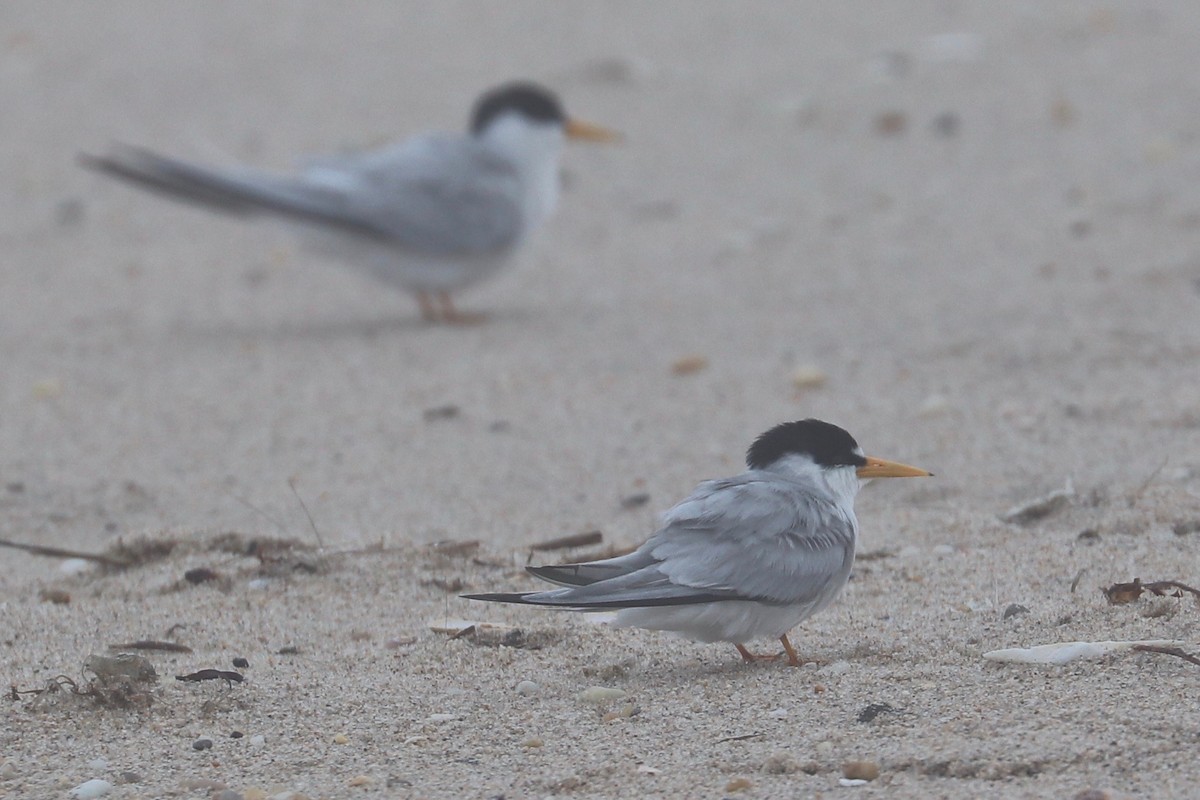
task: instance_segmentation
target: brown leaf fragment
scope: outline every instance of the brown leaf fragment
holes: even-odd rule
[[[43,589],[39,591],[39,599],[43,601],[58,605],[70,604],[71,599],[70,593],[61,589]]]

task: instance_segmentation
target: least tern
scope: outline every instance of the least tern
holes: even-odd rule
[[[618,611],[614,624],[674,632],[697,642],[732,642],[745,661],[774,660],[781,656],[754,656],[744,645],[752,640],[771,636],[782,643],[789,665],[801,664],[787,633],[802,621],[828,606],[848,583],[859,529],[852,504],[863,480],[874,478],[930,476],[924,469],[866,456],[848,431],[815,418],[781,424],[762,434],[747,451],[747,470],[733,477],[701,482],[691,495],[663,514],[660,528],[634,552],[619,557],[583,563],[527,568],[534,576],[568,588],[534,592],[463,595],[468,599],[556,607],[580,611]]]
[[[566,138],[612,142],[618,135],[600,126],[567,118],[555,94],[530,82],[514,82],[492,89],[477,99],[466,134],[434,133],[417,136],[380,150],[315,158],[298,175],[281,175],[245,168],[213,168],[165,157],[140,147],[118,146],[105,156],[80,156],[84,166],[167,196],[242,217],[273,216],[300,225],[324,252],[365,269],[375,278],[415,294],[424,318],[437,319],[436,297],[445,321],[466,321],[471,318],[456,311],[450,293],[486,278],[507,262],[518,245],[555,211],[559,193],[559,158]]]

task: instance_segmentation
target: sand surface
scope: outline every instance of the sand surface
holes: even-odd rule
[[[138,639],[177,640],[192,653],[145,652],[163,679],[151,689],[86,698],[63,692],[6,699],[0,729],[0,797],[60,797],[90,778],[114,783],[106,797],[354,797],[1071,797],[1092,788],[1120,797],[1187,797],[1200,791],[1198,667],[1173,656],[1127,652],[1056,667],[991,664],[984,651],[1064,641],[1171,639],[1200,648],[1200,607],[1185,597],[1109,605],[1100,588],[1135,578],[1200,583],[1200,400],[1200,4],[1178,3],[559,3],[7,2],[0,6],[0,539],[138,556],[131,568],[64,570],[62,561],[0,548],[2,685],[36,690],[61,673],[87,686],[86,657]],[[74,156],[123,140],[198,159],[284,168],[307,154],[373,144],[433,127],[460,128],[474,95],[499,80],[526,75],[556,87],[574,114],[624,130],[621,147],[571,147],[561,210],[512,269],[460,298],[490,321],[470,328],[421,325],[412,300],[304,251],[281,229],[243,225],[149,197],[80,170]],[[862,556],[842,601],[793,633],[810,666],[742,665],[733,648],[608,627],[571,614],[467,603],[458,592],[532,588],[522,569],[532,542],[600,529],[604,545],[537,557],[565,560],[640,542],[661,512],[703,479],[736,473],[748,442],[774,423],[810,415],[843,424],[870,453],[932,468],[935,479],[877,482],[858,497]],[[1074,493],[1053,513],[1025,525],[1000,521],[1007,509],[1070,484]],[[520,627],[453,639],[428,625],[444,616]],[[248,658],[244,684],[176,682],[173,676],[230,665]],[[880,776],[863,787],[840,787],[845,761],[873,761]],[[626,693],[593,705],[579,698],[592,686]],[[183,573],[203,566],[217,577],[194,586]]]

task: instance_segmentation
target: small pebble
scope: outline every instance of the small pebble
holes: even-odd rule
[[[91,770],[96,772],[100,772],[108,769],[109,764],[107,760],[103,758],[97,758],[87,763],[87,767]]]
[[[212,796],[212,800],[245,800],[243,794],[234,790],[226,788],[217,792]]]
[[[827,374],[822,370],[815,366],[803,366],[794,371],[792,377],[792,384],[797,389],[813,389],[821,387],[827,382],[828,378]]]
[[[903,134],[907,127],[907,117],[902,111],[892,110],[880,113],[875,119],[874,124],[874,128],[877,134],[885,136],[893,136]]]
[[[516,685],[515,689],[518,694],[525,697],[536,695],[540,690],[540,686],[535,682],[527,680],[522,680]]]
[[[1014,603],[1008,606],[1003,613],[1002,620],[1006,620],[1020,615],[1029,613],[1029,609],[1022,605]]]
[[[217,579],[219,576],[215,570],[207,567],[200,567],[188,570],[184,574],[184,579],[189,583],[196,585]]]
[[[251,579],[247,583],[247,587],[252,590],[261,591],[268,589],[272,584],[271,578],[259,577]]]
[[[370,782],[370,777],[363,775],[359,775],[352,778],[348,782],[349,787],[360,787],[367,786]]]
[[[248,741],[251,746],[255,748],[260,748],[264,747],[266,743],[265,736],[257,734],[250,737]]]
[[[869,781],[862,779],[856,779],[840,778],[838,782],[840,786],[849,788],[850,787],[856,787],[866,785]]]
[[[651,498],[649,493],[642,492],[626,496],[620,499],[620,504],[623,509],[631,509],[639,507],[648,503]]]
[[[708,367],[709,361],[707,357],[698,354],[683,357],[675,361],[672,365],[671,370],[673,374],[682,376],[696,373],[701,371]]]
[[[739,777],[731,780],[726,784],[725,789],[726,792],[735,792],[747,790],[753,787],[753,783],[747,778],[743,777]]]
[[[133,771],[125,770],[127,771],[121,771],[118,776],[120,784],[133,784],[140,783],[143,779],[140,773]]]
[[[64,590],[58,589],[43,589],[39,591],[39,599],[44,602],[47,602],[58,605],[65,605],[70,603],[71,599],[70,593]]]
[[[787,709],[780,707],[776,707],[778,708],[773,709],[768,712],[768,716],[773,718],[780,719],[786,718],[788,715]]]
[[[87,560],[74,558],[64,560],[60,563],[59,568],[60,572],[69,575],[78,575],[88,570],[91,565]]]
[[[522,747],[529,748],[539,748],[543,747],[544,743],[542,739],[538,737],[532,737],[522,741]]]
[[[230,738],[235,739],[240,739],[244,737],[244,733],[238,730],[233,730],[230,734]]]
[[[232,665],[236,668],[247,668],[250,666],[248,660],[242,657],[237,657],[232,660]]]
[[[624,698],[627,692],[619,689],[597,686],[593,686],[580,692],[576,695],[576,699],[585,703],[597,705],[607,702]]]
[[[14,765],[9,762],[0,763],[0,780],[10,780],[18,776],[18,772]]]
[[[948,138],[955,136],[958,132],[960,127],[960,118],[954,112],[944,112],[934,117],[932,124],[932,129],[937,135]]]
[[[875,762],[863,760],[859,761],[850,761],[843,764],[842,769],[843,774],[846,779],[853,780],[874,781],[880,776],[880,768]]]
[[[110,783],[101,779],[92,779],[81,784],[75,787],[68,792],[69,796],[78,800],[90,800],[94,798],[100,798],[109,792],[114,786]]]
[[[257,787],[249,787],[243,793],[244,800],[267,800],[267,795],[265,790]]]
[[[763,765],[763,770],[770,774],[790,774],[798,771],[799,767],[796,761],[792,758],[790,754],[781,751],[773,754],[766,759]]]
[[[331,739],[332,743],[341,745],[349,743],[349,737],[343,733],[339,733],[334,735]]]
[[[199,751],[210,750],[213,746],[213,741],[208,738],[199,738],[192,743],[192,749]]]

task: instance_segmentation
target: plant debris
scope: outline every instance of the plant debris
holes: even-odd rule
[[[1001,515],[1000,519],[1004,522],[1020,525],[1027,525],[1050,516],[1066,507],[1075,498],[1075,490],[1069,479],[1063,488],[1055,490],[1043,496],[1022,504],[1018,505]]]
[[[1200,658],[1185,652],[1182,648],[1169,646],[1164,646],[1145,644],[1138,644],[1133,646],[1133,651],[1171,655],[1182,659],[1200,667]]]
[[[121,568],[129,566],[130,562],[119,557],[60,548],[29,544],[0,539],[0,546],[14,548],[31,554],[57,558],[73,558],[96,562],[110,567]]]
[[[1190,593],[1200,601],[1200,591],[1194,588],[1179,582],[1167,580],[1142,583],[1138,577],[1131,582],[1114,584],[1102,590],[1111,605],[1127,604],[1139,599],[1145,591],[1157,596],[1182,597],[1184,592]]]
[[[151,640],[139,640],[130,643],[114,644],[108,645],[108,649],[114,651],[137,650],[148,650],[185,653],[193,653],[192,648],[182,644],[167,641]]]
[[[1030,648],[1013,648],[991,651],[983,654],[984,659],[995,662],[1047,665],[1062,665],[1081,659],[1095,659],[1114,653],[1131,650],[1146,646],[1173,648],[1185,643],[1168,640],[1147,640],[1141,641],[1064,642],[1041,645]]]
[[[726,737],[716,740],[716,744],[737,741],[742,741],[765,737],[766,733],[752,733],[748,734],[744,734]]]
[[[58,605],[65,605],[70,603],[71,599],[70,593],[61,589],[41,589],[38,594],[40,601],[47,602]]]
[[[861,723],[868,723],[874,721],[880,714],[889,713],[893,713],[897,711],[894,707],[887,703],[872,703],[864,707],[856,717],[857,721]]]
[[[204,669],[187,675],[177,675],[175,680],[189,682],[198,682],[210,680],[224,680],[227,684],[227,688],[232,688],[232,682],[240,683],[244,681],[244,676],[238,672],[226,670],[210,669]]]
[[[438,555],[449,556],[465,556],[475,552],[480,546],[480,540],[445,540],[430,544],[428,548]]]

